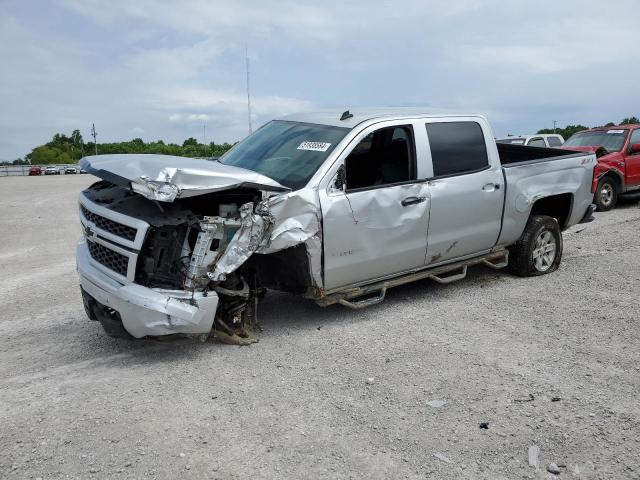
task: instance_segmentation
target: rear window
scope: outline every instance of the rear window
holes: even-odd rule
[[[488,166],[487,150],[481,126],[475,122],[444,122],[440,123],[427,123],[426,127],[432,156],[434,176],[441,176],[461,174],[482,170]]]
[[[349,132],[349,128],[285,121],[272,121],[267,124],[238,144],[218,160],[222,163],[251,170],[266,176],[294,190],[304,187],[336,146]]]

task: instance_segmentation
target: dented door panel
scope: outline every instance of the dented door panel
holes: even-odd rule
[[[424,181],[410,184],[382,187],[358,192],[329,194],[322,191],[320,196],[323,216],[325,287],[328,291],[343,286],[390,275],[422,266],[426,250],[426,237],[429,213],[428,187]],[[419,202],[403,206],[402,201],[409,198],[425,199]]]

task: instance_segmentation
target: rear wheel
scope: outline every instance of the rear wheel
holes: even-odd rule
[[[598,184],[594,199],[598,211],[608,211],[615,207],[619,193],[617,183],[613,177],[608,176],[601,179]]]
[[[509,264],[511,271],[520,276],[534,276],[546,274],[555,271],[558,267],[561,261],[563,246],[562,236],[558,222],[554,218],[544,215],[532,215],[529,220],[521,237],[510,249]]]

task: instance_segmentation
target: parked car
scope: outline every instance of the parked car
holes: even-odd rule
[[[64,168],[65,175],[66,174],[77,174],[78,172],[77,168],[76,167],[72,167],[68,166]]]
[[[44,172],[44,175],[59,175],[60,173],[57,167],[51,166],[46,168]]]
[[[39,176],[42,174],[42,170],[40,166],[32,166],[29,171],[29,176]]]
[[[594,178],[594,201],[597,206],[598,211],[608,211],[615,207],[619,195],[633,192],[640,191],[640,124],[597,128],[576,133],[568,139],[563,148],[574,151],[595,152],[597,159]]]
[[[245,326],[256,320],[258,298],[266,288],[302,295],[323,306],[338,303],[355,309],[383,301],[387,288],[427,277],[443,284],[465,278],[468,266],[480,264],[496,269],[508,266],[520,276],[544,275],[557,269],[562,257],[562,231],[572,225],[592,220],[594,154],[496,144],[489,123],[480,115],[407,114],[400,111],[394,114],[302,114],[267,123],[216,161],[157,155],[105,155],[82,158],[80,167],[103,179],[80,194],[80,220],[85,233],[76,256],[84,305],[89,318],[100,321],[109,335],[141,337],[173,334],[214,335],[242,344],[249,335]]]
[[[498,139],[496,139],[496,142],[501,143],[530,146],[556,148],[561,147],[564,143],[564,138],[558,134],[537,134],[533,135],[510,136]]]

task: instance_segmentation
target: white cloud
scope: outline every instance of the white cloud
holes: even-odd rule
[[[167,91],[158,92],[158,106],[168,110],[193,110],[215,112],[219,114],[230,114],[243,113],[247,111],[247,100],[246,93],[242,92],[225,91],[194,87],[177,88]],[[307,101],[284,97],[274,96],[253,96],[251,100],[253,110],[256,114],[263,115],[269,114],[282,115],[308,109],[311,107],[311,103]],[[189,120],[198,119],[196,114],[185,115],[173,113],[169,118],[175,120],[185,119]]]
[[[497,132],[534,130],[554,119],[567,123],[600,123],[640,114],[640,101],[632,95],[640,73],[634,32],[640,8],[638,0],[617,0],[614,7],[595,0],[508,2],[501,0],[407,0],[400,5],[396,2],[273,0],[254,1],[188,0],[178,3],[167,0],[59,0],[55,3],[3,2],[0,26],[0,159],[20,157],[56,133],[80,128],[86,137],[93,121],[103,141],[124,140],[144,132],[145,137],[179,142],[198,133],[206,122],[207,136],[218,142],[239,140],[247,131],[244,44],[248,44],[251,61],[253,125],[296,111],[336,106],[342,110],[360,105],[435,105],[490,114],[498,125]],[[615,88],[603,88],[614,80]]]

